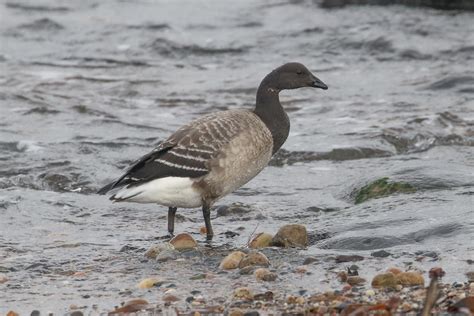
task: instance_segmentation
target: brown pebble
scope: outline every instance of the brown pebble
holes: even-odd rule
[[[402,272],[402,270],[398,268],[394,267],[392,267],[386,270],[388,271],[385,272],[389,272],[395,275],[396,275]]]
[[[460,312],[462,308],[463,309],[467,309],[472,313],[474,313],[474,296],[469,296],[462,299],[453,305],[451,309],[452,310],[448,309],[448,311],[453,312]]]
[[[243,316],[244,314],[245,313],[241,310],[236,308],[229,310],[228,316]]]
[[[165,294],[162,299],[165,302],[173,302],[180,301],[180,299],[176,296],[172,294]]]
[[[0,284],[2,284],[8,281],[9,280],[6,275],[2,274],[0,274]]]
[[[252,300],[253,298],[253,294],[251,290],[249,288],[245,287],[240,287],[234,290],[234,297],[239,299],[248,300]]]
[[[263,254],[259,252],[253,251],[243,257],[239,264],[239,268],[243,268],[249,266],[260,266],[267,267],[271,264],[270,263],[267,257]]]
[[[337,275],[338,278],[340,282],[346,282],[348,277],[347,272],[345,271],[340,271]]]
[[[304,274],[307,272],[307,267],[305,266],[298,266],[300,267],[296,267],[295,272],[295,273]]]
[[[470,271],[466,273],[466,277],[467,277],[469,282],[474,282],[474,271]]]
[[[407,286],[424,285],[424,279],[422,275],[420,273],[416,272],[403,272],[396,275],[395,274],[396,283],[405,286]]]
[[[170,240],[170,244],[173,245],[176,250],[183,250],[192,249],[197,247],[197,243],[191,235],[187,233],[180,233],[174,237]]]
[[[280,228],[277,233],[273,238],[271,244],[278,247],[304,247],[308,246],[308,237],[306,227],[302,225],[296,224],[288,224],[290,225],[285,225]]]
[[[366,281],[364,278],[357,276],[351,276],[347,277],[347,283],[351,285],[352,286],[362,285],[367,282]]]
[[[207,228],[205,226],[201,226],[200,229],[200,234],[203,235],[207,235]]]
[[[394,289],[396,287],[397,283],[395,276],[393,273],[381,273],[383,274],[379,274],[374,277],[371,283],[372,286],[376,288],[380,287],[383,288],[390,288]]]
[[[298,296],[289,295],[286,300],[287,305],[288,304],[298,305],[302,305],[306,302],[305,301],[304,297]]]
[[[133,299],[129,301],[128,301],[121,307],[116,309],[109,313],[109,315],[118,314],[128,313],[132,313],[140,311],[149,307],[149,303],[146,300],[142,299]]]
[[[235,269],[239,267],[239,263],[241,262],[242,258],[244,258],[246,254],[240,251],[234,251],[225,257],[221,262],[219,266],[220,269],[226,270]]]
[[[7,312],[6,316],[19,316],[19,314],[11,310]]]
[[[277,279],[277,274],[268,270],[269,269],[264,268],[260,268],[256,270],[255,271],[255,276],[257,280],[261,281],[265,281],[269,282],[274,281]]]
[[[271,234],[265,233],[260,233],[256,235],[249,244],[249,248],[255,249],[269,247],[271,243],[273,237]]]

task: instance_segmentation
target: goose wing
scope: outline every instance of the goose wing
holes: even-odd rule
[[[248,128],[247,124],[239,124],[243,116],[254,115],[250,111],[240,110],[230,110],[208,115],[193,121],[183,126],[179,129],[166,140],[158,145],[155,149],[132,164],[119,179],[107,185],[98,191],[99,194],[104,194],[115,188],[125,186],[130,187],[164,177],[176,177],[199,178],[209,173],[210,161],[219,156],[223,146],[227,144],[245,128]]]

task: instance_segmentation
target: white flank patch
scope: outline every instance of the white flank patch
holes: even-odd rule
[[[192,187],[193,182],[190,178],[174,177],[165,177],[148,182],[141,185],[128,188],[122,188],[115,194],[115,198],[120,199],[125,199],[130,202],[147,203],[157,203],[166,206],[186,208],[192,208],[201,206],[202,202],[200,194],[196,189]]]

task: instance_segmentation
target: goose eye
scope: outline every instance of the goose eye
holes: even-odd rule
[[[302,73],[302,71],[301,70],[297,70],[296,74],[297,73],[299,75],[303,74]]]

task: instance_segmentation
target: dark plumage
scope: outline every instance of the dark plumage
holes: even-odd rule
[[[289,134],[289,120],[279,101],[279,91],[286,89],[294,89],[302,87],[312,87],[327,89],[326,85],[312,74],[306,67],[298,63],[288,63],[274,70],[264,78],[258,89],[255,109],[251,111],[247,110],[232,110],[217,112],[197,119],[180,128],[151,152],[138,160],[118,179],[99,190],[98,194],[104,194],[110,191],[114,192],[110,199],[116,201],[126,201],[144,203],[157,203],[169,207],[168,216],[168,229],[171,235],[174,230],[174,218],[177,207],[202,207],[209,240],[213,237],[213,232],[210,220],[210,207],[216,200],[240,187],[258,174],[268,163],[272,155],[282,146]]]

